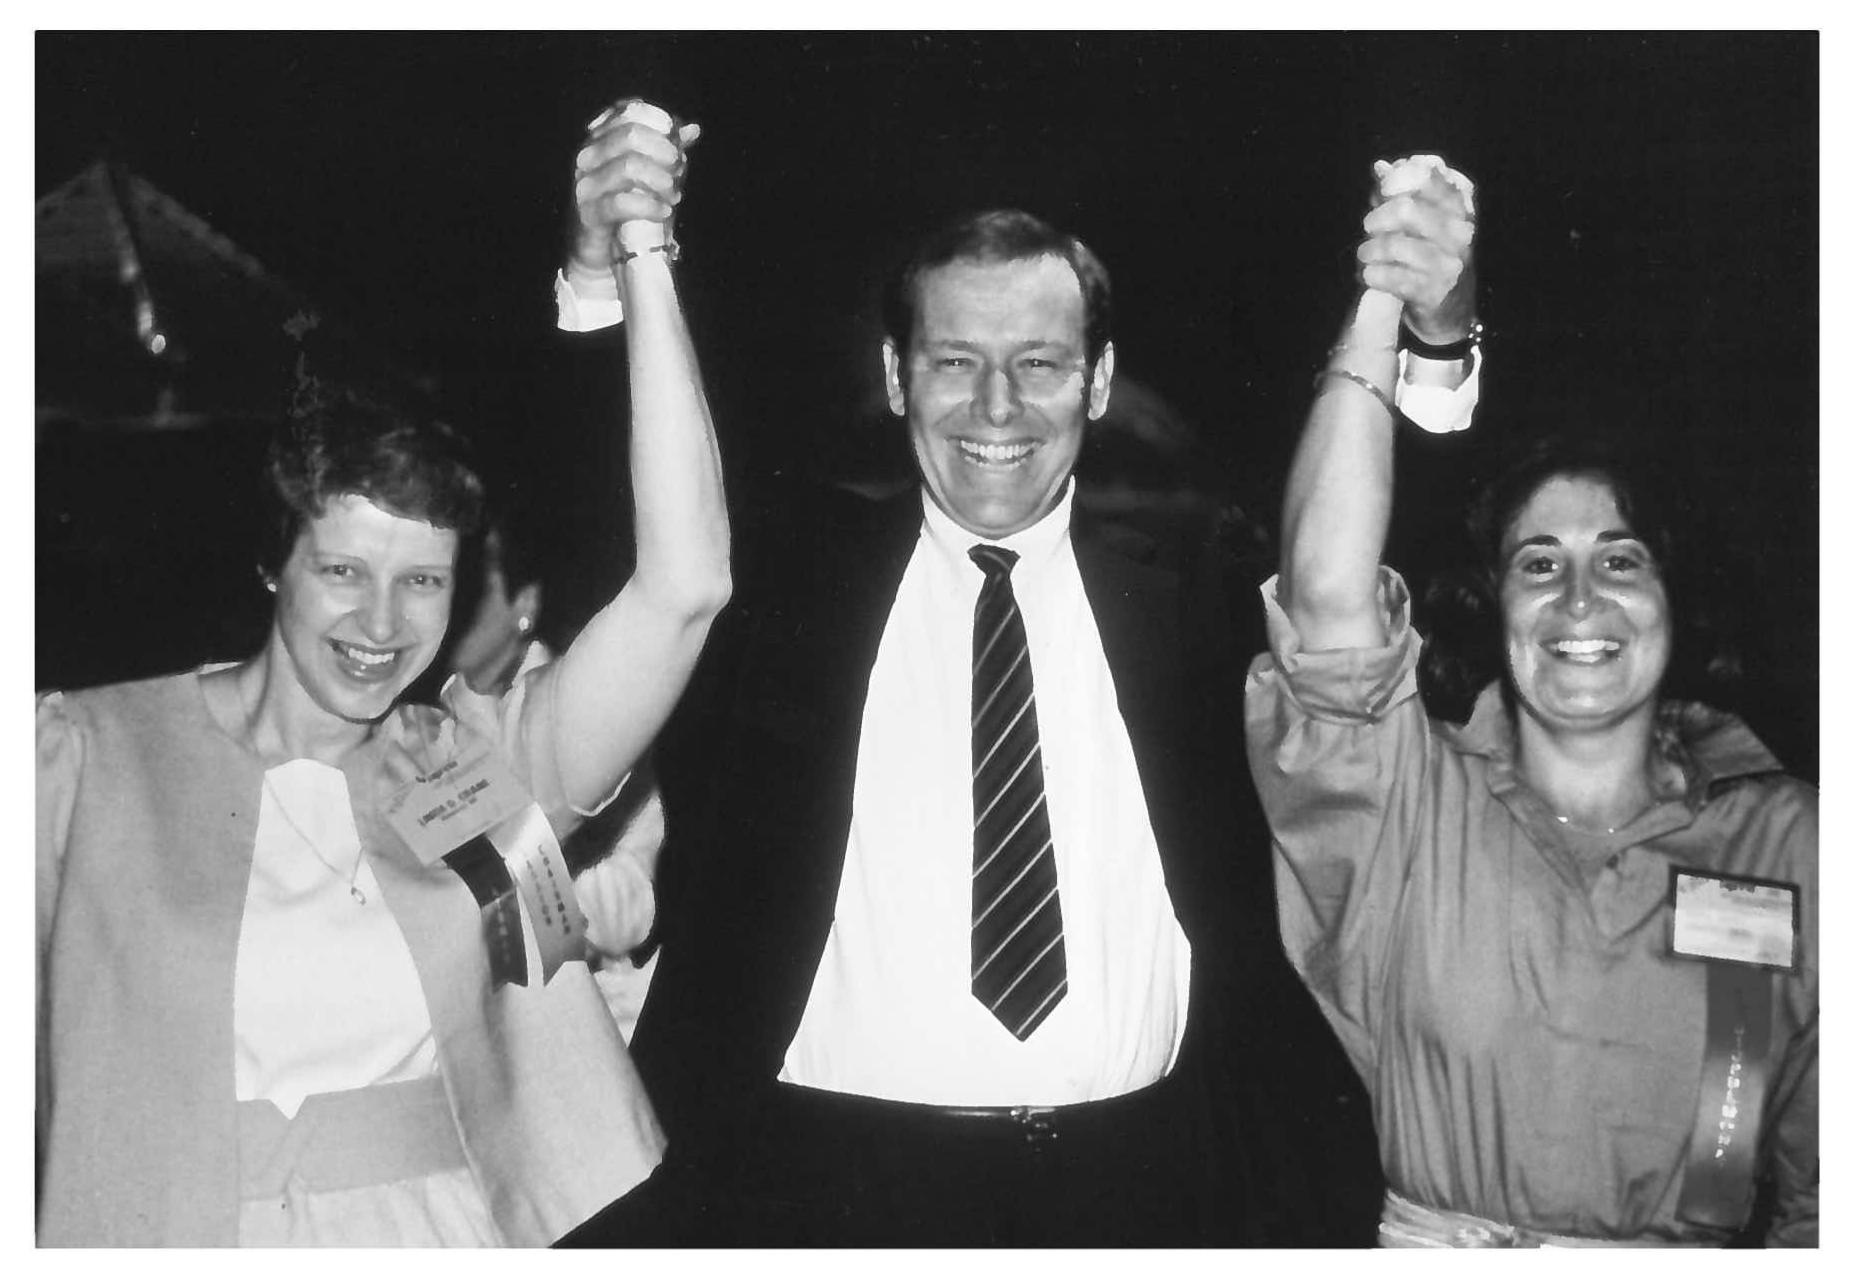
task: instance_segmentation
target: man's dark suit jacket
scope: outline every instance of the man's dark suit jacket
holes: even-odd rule
[[[921,524],[919,491],[882,503],[830,492],[745,529],[737,541],[736,593],[661,752],[669,832],[658,881],[661,960],[632,1047],[670,1136],[672,1162],[722,1177],[753,1132],[806,1004],[831,924],[846,846],[862,714],[878,644]],[[1261,623],[1240,639],[1222,576],[1149,567],[1116,551],[1078,506],[1072,526],[1073,546],[1130,737],[1174,910],[1194,954],[1184,1045],[1175,1072],[1205,1114],[1205,1157],[1180,1163],[1202,1170],[1209,1242],[1293,1244],[1370,1241],[1379,1178],[1363,1098],[1322,1021],[1283,958],[1275,928],[1269,842],[1243,757],[1241,684]]]

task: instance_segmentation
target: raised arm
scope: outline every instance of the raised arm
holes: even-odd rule
[[[1317,382],[1312,407],[1289,475],[1284,504],[1280,600],[1307,651],[1383,645],[1386,637],[1377,598],[1377,571],[1390,519],[1394,415],[1389,396],[1397,377],[1398,329],[1401,315],[1414,334],[1438,345],[1467,335],[1474,316],[1472,190],[1464,179],[1424,158],[1379,166],[1379,202],[1364,220],[1365,239],[1358,251],[1362,291]]]
[[[674,244],[669,232],[697,126],[676,124],[660,109],[636,101],[611,108],[594,121],[577,160],[575,191],[578,224],[568,268],[573,281],[611,277],[625,303],[631,415],[629,456],[635,509],[636,569],[615,599],[595,616],[559,662],[554,724],[563,783],[570,803],[583,810],[597,806],[655,738],[689,679],[713,619],[730,595],[729,529],[715,432],[673,278]]]

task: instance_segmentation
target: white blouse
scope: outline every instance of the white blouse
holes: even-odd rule
[[[438,1071],[430,1017],[411,954],[362,851],[343,771],[311,759],[296,759],[266,773],[237,955],[234,989],[235,1086],[238,1099],[268,1099],[292,1117],[306,1096],[428,1076]]]
[[[292,1118],[306,1096],[434,1075],[439,1071],[430,1017],[410,952],[362,851],[343,772],[306,757],[275,767],[265,775],[238,949],[234,989],[235,1088],[238,1099],[269,1099]],[[611,855],[574,878],[575,892],[588,921],[588,943],[600,962],[597,980],[627,1041],[651,973],[630,967],[623,955],[649,935],[655,912],[652,884],[662,829],[662,804],[653,789],[632,818]],[[530,979],[540,979],[541,965],[526,907],[520,908]]]

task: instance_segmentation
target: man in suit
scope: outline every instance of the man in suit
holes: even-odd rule
[[[658,894],[662,960],[633,1047],[671,1141],[659,1212],[687,1221],[664,1241],[772,1244],[1042,1245],[1368,1242],[1377,1193],[1370,1132],[1333,1044],[1282,959],[1272,922],[1267,843],[1241,757],[1240,663],[1255,647],[1235,638],[1219,579],[1141,565],[1110,550],[1075,506],[1073,468],[1091,424],[1108,410],[1114,372],[1108,275],[1088,247],[1022,211],[994,211],[959,222],[924,242],[887,292],[882,359],[890,409],[905,420],[922,486],[886,504],[836,494],[773,507],[737,557],[735,597],[661,757],[670,832]],[[1339,1150],[1359,1181],[1343,1194],[1315,1192],[1300,1158]]]

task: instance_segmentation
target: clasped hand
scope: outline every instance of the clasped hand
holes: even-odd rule
[[[1465,338],[1475,317],[1474,231],[1473,189],[1466,179],[1443,166],[1439,158],[1418,158],[1394,166],[1379,162],[1377,203],[1362,222],[1366,237],[1357,250],[1361,283],[1392,295],[1403,303],[1403,322],[1420,339],[1439,345]]]
[[[589,274],[609,273],[617,259],[613,240],[619,225],[635,221],[667,225],[681,202],[689,149],[702,132],[696,123],[680,123],[661,108],[637,99],[626,99],[609,106],[590,123],[585,143],[577,154],[574,189],[577,224],[571,256],[572,269]]]

